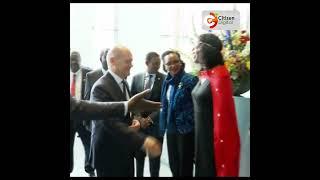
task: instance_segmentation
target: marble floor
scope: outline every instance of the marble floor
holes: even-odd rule
[[[74,147],[74,167],[73,171],[70,175],[70,177],[88,177],[88,175],[84,170],[84,149],[81,140],[77,137],[77,133],[76,135]],[[249,133],[242,133],[244,134],[248,134],[242,138],[241,156],[240,167],[240,172],[239,172],[241,177],[249,177],[250,175],[250,137]],[[161,162],[159,176],[162,177],[172,177],[172,175],[169,167],[168,158],[167,148],[166,135],[164,138],[163,146],[163,150],[161,158]],[[144,177],[150,177],[149,168],[149,162],[147,158],[146,158],[144,170]],[[194,171],[193,174],[195,173]]]
[[[80,138],[77,137],[77,133],[76,136],[74,146],[74,167],[73,171],[70,175],[70,177],[88,177],[88,175],[84,170],[84,149],[81,141]],[[163,147],[163,152],[161,158],[161,162],[159,176],[162,177],[172,177],[171,170],[170,172],[168,161],[167,149],[166,144],[166,140],[164,140]],[[144,170],[144,176],[146,177],[150,177],[149,168],[149,162],[147,158],[146,158]]]

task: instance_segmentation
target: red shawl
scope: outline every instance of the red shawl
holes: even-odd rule
[[[232,84],[229,73],[225,66],[220,65],[208,70],[200,72],[200,78],[207,78],[210,82],[211,90],[213,101],[213,125],[214,123],[213,133],[214,141],[213,139],[215,161],[216,173],[218,177],[231,176],[239,176],[240,154],[240,138],[237,123],[237,121],[233,96]]]

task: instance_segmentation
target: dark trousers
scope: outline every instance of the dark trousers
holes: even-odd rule
[[[107,172],[105,170],[101,169],[96,168],[98,169],[96,169],[97,177],[108,177],[109,176]]]
[[[87,173],[89,173],[93,172],[93,170],[90,163],[89,162],[89,157],[91,137],[91,132],[85,129],[87,128],[80,123],[78,123],[75,128],[72,126],[71,125],[70,132],[70,167],[69,172],[71,173],[73,170],[73,163],[74,159],[73,155],[73,151],[75,136],[75,134],[77,131],[84,147],[85,153],[85,163],[84,168]]]
[[[144,166],[146,154],[145,151],[141,150],[140,150],[135,153],[136,163],[136,176],[139,177],[143,177],[144,171]],[[149,164],[150,176],[153,177],[159,177],[160,163],[161,155],[158,157],[149,159]],[[161,143],[162,145],[163,141],[163,138],[161,137],[156,137]]]
[[[173,177],[192,177],[193,175],[193,169],[194,147],[194,132],[190,132],[192,133],[182,134],[167,134],[167,143],[169,162],[170,167]]]
[[[127,159],[123,159],[123,157],[116,158],[118,159],[118,162],[114,162],[111,160],[108,165],[101,167],[96,167],[97,177],[134,177],[134,160],[133,155],[131,158]]]

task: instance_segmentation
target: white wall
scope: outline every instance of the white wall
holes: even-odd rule
[[[193,33],[192,20],[197,34],[206,33],[201,28],[202,19],[201,14],[203,10],[230,10],[237,9],[240,13],[240,21],[241,27],[250,30],[250,4],[218,3],[205,3],[167,4],[163,3],[157,4],[138,3],[134,4],[130,4],[122,3],[118,4],[108,3],[103,4],[85,3],[78,4],[70,3],[70,46],[71,50],[78,50],[82,57],[82,64],[95,69],[100,67],[99,54],[102,48],[110,47],[115,43],[120,43],[130,48],[133,55],[133,62],[134,66],[131,70],[131,75],[145,70],[144,58],[147,53],[151,51],[156,51],[161,55],[164,51],[170,48],[182,50],[185,53],[190,54],[193,46],[190,40]],[[191,59],[185,58],[186,64],[186,70],[191,71]]]
[[[94,69],[100,68],[99,56],[101,49],[111,46],[114,42],[114,23],[113,19],[114,15],[114,6],[107,4],[76,4],[72,3],[74,4],[70,4],[70,45],[71,51],[75,50],[80,52],[82,60],[82,65],[90,67]]]

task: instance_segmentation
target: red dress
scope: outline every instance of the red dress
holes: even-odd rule
[[[231,176],[239,176],[240,154],[240,139],[237,122],[234,102],[233,97],[232,84],[229,73],[225,66],[220,65],[208,70],[200,72],[200,78],[205,78],[209,80],[211,89],[213,106],[213,115],[213,146],[214,150],[216,174],[218,177]]]

